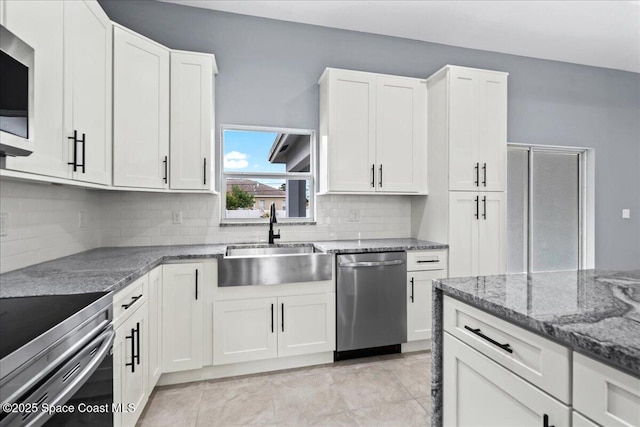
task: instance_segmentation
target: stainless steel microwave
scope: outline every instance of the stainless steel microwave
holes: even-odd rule
[[[34,71],[35,56],[34,49],[6,28],[0,25],[0,156],[28,156],[34,151]]]

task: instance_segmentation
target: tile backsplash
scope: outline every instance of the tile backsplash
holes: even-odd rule
[[[180,245],[185,244],[251,242],[267,240],[267,226],[234,226],[220,227],[219,196],[204,194],[176,194],[89,190],[46,184],[39,184],[1,179],[0,184],[0,211],[6,215],[6,236],[0,237],[0,273],[102,246]],[[411,237],[411,196],[399,196],[323,195],[317,197],[317,216],[315,225],[296,225],[276,224],[281,230],[281,242],[341,239]],[[182,211],[182,224],[172,224],[172,211]],[[81,227],[79,215],[83,217]]]
[[[94,248],[100,246],[102,237],[101,225],[99,218],[101,206],[100,196],[96,193],[84,189],[47,184],[41,184],[10,180],[2,178],[0,182],[0,208],[4,221],[0,238],[0,273]]]

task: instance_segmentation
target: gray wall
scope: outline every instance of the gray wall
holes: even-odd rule
[[[447,63],[509,72],[508,138],[510,142],[591,147],[596,149],[596,268],[640,268],[640,75],[632,73],[453,47],[416,41],[245,16],[152,1],[117,1],[101,0],[101,5],[113,20],[172,48],[215,53],[220,71],[216,84],[217,124],[245,124],[318,129],[318,93],[316,81],[326,66],[425,78]],[[631,208],[631,220],[621,220],[621,208]]]

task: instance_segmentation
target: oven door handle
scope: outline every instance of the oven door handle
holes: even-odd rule
[[[57,405],[61,405],[67,402],[69,398],[81,388],[85,384],[87,379],[95,372],[107,355],[112,347],[113,342],[115,337],[115,333],[111,327],[88,344],[85,348],[92,348],[102,341],[102,343],[93,356],[91,356],[92,352],[84,355],[83,359],[87,359],[87,356],[92,358],[91,362],[63,389],[54,396],[47,402],[49,406]],[[30,425],[34,424],[38,426],[55,414],[44,411],[40,411],[38,416],[29,421]]]

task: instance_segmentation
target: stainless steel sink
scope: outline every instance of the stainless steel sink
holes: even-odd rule
[[[308,254],[316,252],[315,247],[311,244],[303,244],[294,246],[278,245],[237,245],[227,246],[226,256],[229,257],[264,255]]]
[[[328,280],[333,279],[333,257],[328,254],[317,252],[312,244],[281,245],[253,244],[246,245],[231,245],[227,247],[226,254],[218,263],[218,287],[241,286],[270,285]]]

